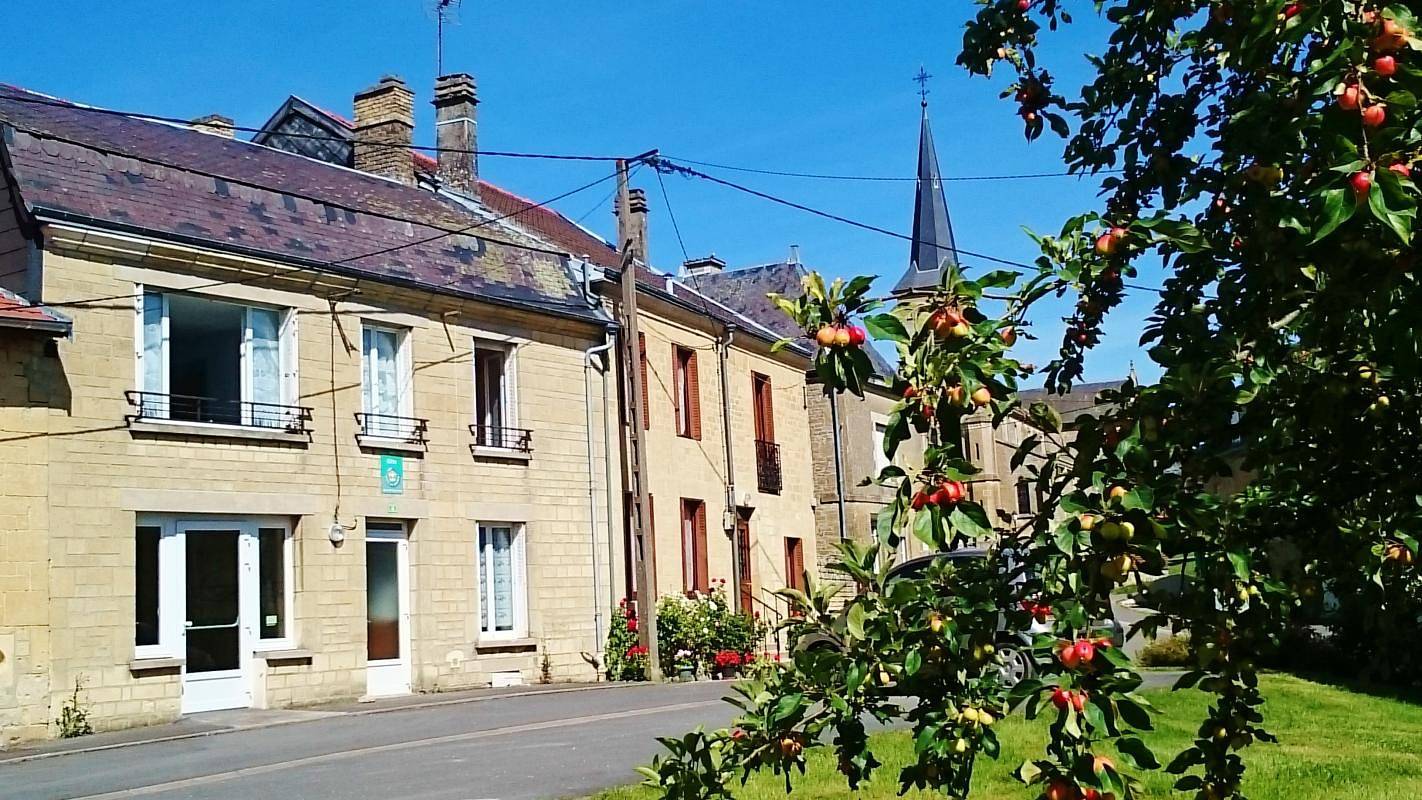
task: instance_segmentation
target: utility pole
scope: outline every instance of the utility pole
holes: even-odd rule
[[[632,527],[633,565],[637,578],[637,612],[639,644],[646,649],[648,657],[648,678],[654,682],[662,679],[657,639],[655,557],[655,542],[648,515],[650,503],[645,480],[646,452],[641,364],[640,335],[637,305],[636,256],[645,253],[645,243],[633,222],[628,181],[628,160],[619,159],[616,163],[619,242],[622,254],[620,322],[622,337],[622,362],[627,388],[625,393],[627,413],[626,426],[630,439],[628,473],[631,508],[629,518]]]

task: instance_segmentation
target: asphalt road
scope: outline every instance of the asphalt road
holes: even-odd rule
[[[10,800],[116,800],[120,798],[201,799],[261,798],[355,800],[512,800],[575,796],[638,779],[631,768],[647,761],[659,748],[653,737],[683,733],[697,725],[722,726],[736,710],[718,699],[730,688],[725,684],[698,684],[632,687],[514,698],[362,716],[335,716],[294,724],[0,765],[0,797]]]

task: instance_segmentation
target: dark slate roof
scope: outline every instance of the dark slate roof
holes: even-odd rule
[[[958,261],[956,246],[948,213],[925,101],[922,114],[912,239],[909,268],[894,288],[894,293],[909,293],[933,289],[941,283],[941,273],[945,262],[956,265]]]
[[[803,337],[804,332],[767,298],[768,293],[775,293],[795,300],[803,294],[802,278],[808,273],[803,265],[791,263],[773,263],[764,265],[704,274],[682,280],[715,300],[733,308],[783,337]],[[898,371],[875,349],[871,347],[866,349],[877,375],[884,379],[892,378]]]
[[[349,119],[293,95],[289,97],[253,137],[253,141],[291,152],[303,153],[316,159],[351,166],[354,125]],[[621,262],[614,246],[549,207],[543,206],[480,178],[479,183],[479,201],[496,216],[516,215],[510,222],[576,257],[583,258],[599,266],[617,268]],[[437,160],[412,149],[411,158],[417,172],[424,176],[433,176],[437,169]],[[326,135],[345,141],[334,142],[311,138],[312,135]]]
[[[72,326],[70,320],[51,310],[38,307],[6,289],[0,287],[0,327],[24,329],[53,334],[66,335],[70,332]]]
[[[381,279],[569,316],[604,319],[583,301],[579,281],[562,255],[494,238],[495,227],[485,225],[478,234],[450,234],[486,220],[453,199],[422,189],[259,145],[177,126],[88,110],[0,84],[0,122],[21,196],[28,209],[39,216],[74,221]],[[368,255],[398,245],[410,245],[383,255]]]
[[[1024,407],[1039,401],[1044,402],[1059,413],[1065,421],[1069,422],[1079,416],[1105,404],[1099,401],[1097,397],[1104,390],[1120,388],[1125,379],[1119,380],[1078,384],[1072,387],[1071,391],[1064,395],[1048,393],[1045,389],[1035,389],[1019,391],[1019,397]]]

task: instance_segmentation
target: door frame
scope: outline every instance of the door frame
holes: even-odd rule
[[[159,644],[135,646],[135,658],[176,658],[184,662],[180,672],[181,714],[253,706],[257,679],[256,653],[265,650],[290,648],[294,629],[294,520],[284,516],[142,512],[135,514],[135,527],[157,527],[160,533],[158,574],[159,588]],[[190,677],[187,668],[187,538],[190,532],[199,536],[205,531],[237,531],[239,668],[218,676]],[[277,528],[285,532],[283,560],[284,610],[288,635],[282,639],[261,640],[259,635],[260,597],[259,530]],[[220,681],[228,681],[225,695],[219,692],[215,698],[195,689],[208,688]]]
[[[366,545],[373,541],[390,542],[395,545],[397,557],[397,594],[400,629],[399,634],[400,658],[366,662],[366,696],[373,697],[409,694],[412,690],[413,659],[411,630],[412,626],[409,545],[410,536],[408,523],[400,520],[366,520]],[[369,587],[367,583],[366,590],[367,602],[369,595]]]

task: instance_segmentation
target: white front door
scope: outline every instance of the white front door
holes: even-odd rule
[[[366,546],[367,610],[367,695],[371,697],[410,693],[411,684],[408,538],[403,524],[367,522]]]
[[[178,522],[177,530],[184,552],[184,613],[183,632],[185,655],[182,701],[183,713],[252,706],[251,662],[256,610],[255,542],[244,524],[228,522]]]

